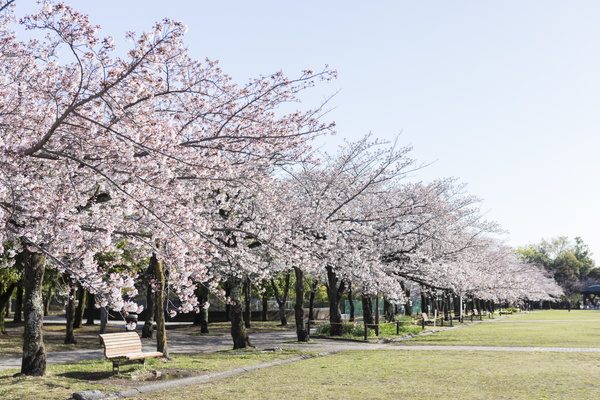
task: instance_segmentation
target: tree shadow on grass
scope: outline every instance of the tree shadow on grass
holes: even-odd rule
[[[91,381],[96,381],[108,379],[114,377],[114,373],[111,371],[102,371],[82,372],[74,371],[72,372],[68,372],[60,374],[57,374],[57,376],[80,380]]]

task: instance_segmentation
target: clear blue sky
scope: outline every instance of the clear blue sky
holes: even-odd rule
[[[600,2],[595,0],[423,1],[408,0],[370,1],[335,0],[323,1],[242,0],[234,1],[174,0],[72,0],[67,3],[90,15],[93,22],[103,26],[102,34],[121,39],[126,31],[147,31],[154,22],[165,17],[181,20],[189,26],[187,40],[191,53],[198,58],[220,59],[222,68],[239,81],[280,70],[294,77],[307,67],[317,70],[328,64],[339,72],[339,80],[315,90],[306,100],[306,108],[339,90],[332,102],[334,109],[327,117],[337,122],[338,136],[328,140],[328,146],[372,132],[376,137],[391,138],[401,132],[401,142],[414,145],[413,158],[434,163],[418,174],[425,181],[441,177],[455,177],[467,184],[469,192],[483,199],[482,210],[509,231],[509,243],[518,246],[558,236],[582,237],[600,262],[599,202],[600,140]],[[32,10],[34,0],[17,0],[18,11]]]

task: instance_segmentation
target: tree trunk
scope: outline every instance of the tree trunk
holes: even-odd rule
[[[108,313],[106,307],[102,307],[100,311],[100,334],[105,334],[106,332],[107,323],[108,319]]]
[[[314,309],[314,305],[317,287],[318,287],[318,280],[315,279],[311,286],[311,289],[309,299],[309,315],[308,317],[311,322],[315,320]]]
[[[423,291],[422,293],[421,291],[421,312],[423,313],[427,313],[428,315],[428,298]]]
[[[265,291],[265,293],[262,294],[262,311],[261,320],[264,322],[268,320],[268,297]]]
[[[152,287],[151,281],[156,278],[156,268],[153,261],[151,259],[148,265],[146,277],[146,283],[147,287],[146,294],[146,315],[143,328],[141,337],[146,338],[153,339],[153,327],[156,314],[155,309],[156,311],[156,294]]]
[[[453,310],[455,318],[460,320],[461,314],[461,304],[460,297],[455,295],[451,295],[453,296],[452,298]]]
[[[13,322],[20,322],[22,321],[22,317],[23,295],[24,294],[23,287],[23,283],[21,283],[17,286],[16,299],[15,310],[13,320]]]
[[[304,272],[300,268],[294,267],[295,276],[296,280],[295,285],[295,291],[296,293],[294,309],[295,321],[297,337],[299,342],[308,342],[310,339],[310,333],[304,324]]]
[[[254,347],[250,342],[244,322],[242,303],[242,283],[241,279],[234,277],[229,279],[230,285],[230,297],[232,302],[229,309],[229,316],[231,323],[231,334],[233,341],[233,349],[241,349],[250,347]]]
[[[371,329],[375,329],[375,324],[373,312],[372,299],[370,296],[363,294],[361,298],[362,305],[363,311],[363,322],[367,327]]]
[[[1,309],[0,310],[0,334],[6,335],[7,333],[5,326],[5,313],[6,307],[5,309],[6,303],[4,303],[4,307]]]
[[[390,323],[394,320],[395,310],[394,305],[385,298],[384,299],[384,308],[385,318],[386,322]]]
[[[150,262],[154,267],[157,284],[156,299],[156,308],[155,312],[157,328],[157,351],[162,352],[165,358],[169,358],[169,354],[168,350],[167,341],[164,306],[165,302],[164,296],[165,282],[165,278],[162,263],[158,261],[154,253],[151,258]]]
[[[404,314],[409,316],[412,315],[412,305],[410,289],[406,288],[404,282],[401,282],[401,286],[404,291],[404,293],[406,298],[406,302],[404,306]]]
[[[52,297],[52,286],[51,284],[48,288],[47,293],[43,300],[43,310],[44,316],[48,316],[49,314],[49,308]]]
[[[4,314],[6,317],[7,318],[10,316],[11,312],[12,304],[12,300],[11,302],[9,298],[9,301],[6,302],[4,306]],[[11,293],[12,295],[12,292]]]
[[[278,305],[279,315],[282,327],[287,325],[286,306],[287,301],[289,292],[290,282],[290,272],[287,272],[285,276],[284,287],[283,293],[281,295],[276,284],[272,278],[271,283],[273,287],[275,298]]]
[[[450,307],[451,303],[450,302],[450,298],[449,294],[447,294],[441,298],[443,298],[443,310],[444,318],[442,318],[446,321],[450,321],[451,320],[450,315]]]
[[[0,334],[7,334],[5,327],[5,319],[6,305],[10,302],[12,294],[16,286],[13,282],[5,291],[0,291]],[[3,286],[0,282],[0,290]]]
[[[229,323],[231,320],[231,316],[230,318],[231,312],[231,304],[227,303],[226,304],[225,306],[226,310],[226,319]],[[224,286],[225,293],[225,297],[227,298],[231,298],[231,290],[232,290],[229,283],[226,283],[225,288]]]
[[[328,284],[327,290],[328,294],[330,318],[330,336],[342,336],[343,332],[342,319],[342,315],[340,309],[340,301],[345,288],[344,287],[344,283],[340,281],[331,266],[326,267],[327,272]]]
[[[349,318],[349,322],[354,322],[355,320],[355,306],[354,308],[352,285],[348,283],[348,290],[347,292],[349,304],[349,312],[350,310]]]
[[[85,310],[86,302],[86,292],[81,285],[78,285],[77,294],[77,301],[78,301],[75,313],[74,328],[78,329],[82,328],[83,324],[83,319]]]
[[[74,325],[76,310],[75,303],[75,299],[77,288],[74,282],[71,281],[69,277],[66,277],[66,281],[70,284],[70,290],[66,308],[66,336],[65,334],[64,344],[76,344],[77,342],[74,336]]]
[[[86,325],[94,325],[95,303],[95,297],[92,293],[88,292],[87,294],[87,298],[86,319]]]
[[[25,324],[23,336],[23,356],[22,360],[21,373],[30,376],[42,376],[45,374],[47,357],[43,341],[43,330],[42,332],[44,311],[42,295],[42,290],[43,278],[45,270],[45,259],[40,253],[32,253],[26,250],[24,251],[24,277],[25,295],[24,310]]]
[[[206,305],[208,302],[209,289],[205,286],[200,284],[197,289],[196,292],[197,297],[200,304],[200,309],[194,320],[194,325],[200,325],[200,332],[205,334],[209,333],[209,329],[208,308]]]
[[[252,288],[250,280],[247,276],[244,282],[243,286],[244,294],[244,301],[245,305],[244,312],[244,322],[247,329],[251,329],[251,302]]]

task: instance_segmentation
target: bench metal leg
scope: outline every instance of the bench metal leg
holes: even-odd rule
[[[137,364],[135,363],[141,364],[145,366],[145,358],[141,358],[143,359],[133,360],[112,360],[113,366],[113,373],[114,373],[116,368],[117,374],[120,374],[120,365],[123,364]]]

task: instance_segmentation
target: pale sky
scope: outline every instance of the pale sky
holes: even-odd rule
[[[347,138],[354,141],[370,131],[376,138],[391,139],[401,132],[400,143],[415,147],[411,155],[419,161],[434,163],[417,174],[425,181],[452,176],[467,184],[468,192],[482,199],[481,209],[508,232],[509,245],[520,246],[559,236],[581,236],[600,264],[600,213],[597,206],[600,196],[597,174],[600,170],[600,158],[596,153],[600,145],[600,2],[596,0],[417,1],[413,0],[365,1],[339,0],[302,1],[268,0],[207,1],[201,0],[71,0],[65,2],[90,15],[92,22],[102,26],[102,35],[112,35],[120,46],[126,31],[148,31],[154,22],[166,17],[183,21],[189,28],[186,41],[194,58],[220,59],[222,69],[243,84],[247,79],[281,70],[293,78],[304,69],[320,70],[326,64],[339,72],[338,80],[313,90],[300,107],[309,108],[339,90],[331,102],[333,109],[325,118],[336,122],[338,135],[327,140],[327,149]],[[18,13],[32,10],[35,0],[17,0]]]

